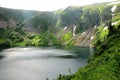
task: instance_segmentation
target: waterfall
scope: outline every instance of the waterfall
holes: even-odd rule
[[[104,30],[108,29],[108,26],[106,26],[105,25]]]
[[[94,27],[95,28],[97,28],[96,24]]]
[[[112,25],[113,26],[119,22],[113,22]]]
[[[86,34],[86,32],[84,32],[80,35],[82,35]]]
[[[65,26],[63,30],[66,30],[67,28],[67,26]]]
[[[93,40],[94,38],[94,36],[90,36],[92,37],[89,39]]]
[[[115,4],[111,9],[112,12],[114,13],[117,7]]]
[[[112,13],[111,16],[112,14],[112,19],[114,17],[114,13],[117,7],[115,4],[111,9]]]
[[[73,36],[77,35],[75,33],[76,29],[76,25],[73,25]]]

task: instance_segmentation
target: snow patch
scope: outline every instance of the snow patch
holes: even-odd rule
[[[111,24],[113,26],[119,22],[115,22]]]
[[[89,39],[93,40],[94,38],[94,36],[90,36],[92,37]]]
[[[115,4],[111,9],[112,12],[116,12],[115,11],[117,7]]]
[[[114,15],[116,14],[112,14],[112,18],[114,18]]]
[[[73,34],[73,36],[76,36],[76,34]]]
[[[75,32],[76,30],[76,25],[73,25],[74,29],[73,27],[73,36],[76,36]]]
[[[67,28],[67,26],[65,26],[63,30],[66,30]]]
[[[87,32],[84,32],[80,35],[83,35]]]
[[[95,28],[97,28],[96,24],[94,27]]]
[[[108,26],[106,26],[105,25],[104,30],[108,29]]]
[[[88,45],[91,47],[92,47],[92,44]]]

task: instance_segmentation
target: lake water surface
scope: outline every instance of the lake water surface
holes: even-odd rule
[[[74,73],[81,67],[87,64],[87,61],[91,54],[92,54],[91,49],[92,48],[84,47],[75,47],[70,49],[66,49],[51,47],[42,47],[38,48],[30,47],[22,48],[16,47],[18,48],[3,49],[5,50],[0,51],[0,80],[46,80],[46,78],[49,78],[49,80],[55,79],[60,74],[67,74]]]

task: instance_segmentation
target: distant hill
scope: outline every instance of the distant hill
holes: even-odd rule
[[[111,9],[114,5],[115,4],[106,3],[102,3],[98,4],[94,4],[86,6],[71,6],[63,10],[59,10],[50,12],[46,12],[27,10],[21,10],[4,8],[0,7],[0,29],[7,29],[13,29],[14,30],[10,30],[12,33],[13,37],[17,36],[16,33],[16,31],[17,31],[21,30],[21,32],[27,32],[26,34],[31,34],[33,33],[38,35],[39,34],[47,33],[45,34],[46,36],[48,32],[53,34],[55,34],[51,36],[55,36],[58,41],[63,45],[67,45],[84,46],[90,46],[90,45],[92,42],[91,38],[93,38],[96,30],[100,25],[105,24],[105,26],[109,25],[110,21],[111,22],[113,15],[113,11],[112,13]],[[120,6],[119,4],[116,4],[117,7],[114,13],[118,17],[115,16],[115,20],[118,20],[119,18]],[[27,40],[26,42],[30,44],[29,41],[28,37],[32,38],[31,37],[31,35],[24,35],[27,37],[21,36],[25,41],[25,39]],[[4,35],[5,36],[9,39],[9,38],[8,34],[9,33],[10,34],[9,30],[5,32]],[[36,38],[35,36],[37,35],[34,35],[35,39]],[[96,29],[94,28],[96,25]],[[85,33],[84,34],[84,35],[81,34]],[[3,35],[0,35],[2,37]],[[15,32],[14,31],[15,30],[16,30]],[[19,33],[21,34],[23,33]],[[45,43],[47,43],[46,41]]]
[[[77,25],[77,32],[80,32],[85,30],[96,25],[99,26],[101,23],[106,21],[110,19],[111,18],[111,14],[110,7],[111,9],[112,5],[107,6],[105,5],[109,3],[99,3],[101,4],[96,4],[85,6],[74,6],[69,7],[64,10],[60,10],[51,12],[44,12],[28,10],[22,10],[12,9],[4,8],[0,7],[0,28],[13,27],[22,27],[26,30],[30,31],[34,30],[38,32],[46,31],[48,30],[52,32],[56,32],[56,30],[61,30],[59,29],[66,27],[64,26],[69,26],[73,24]]]

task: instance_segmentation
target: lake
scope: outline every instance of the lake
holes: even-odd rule
[[[3,49],[5,50],[0,51],[0,80],[46,80],[46,78],[50,78],[48,79],[51,80],[56,78],[60,75],[58,74],[69,74],[74,73],[81,67],[86,65],[87,63],[88,58],[92,55],[93,51],[93,49],[88,47],[75,47],[70,49],[66,49],[59,47],[61,48],[51,47],[38,47],[40,48],[32,47],[27,47],[23,48],[19,47],[14,47],[16,48]]]

